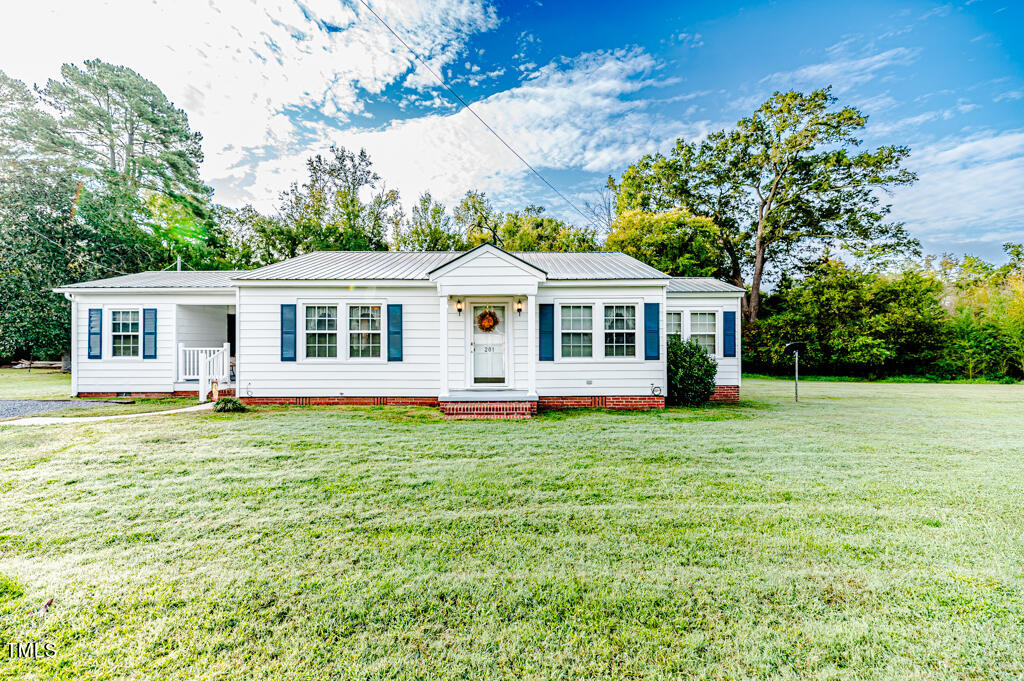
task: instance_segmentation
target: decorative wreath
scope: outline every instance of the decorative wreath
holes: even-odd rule
[[[490,310],[485,310],[478,315],[476,319],[476,323],[479,330],[486,333],[493,331],[499,325],[499,319],[496,313]]]

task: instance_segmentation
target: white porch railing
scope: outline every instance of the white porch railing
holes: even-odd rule
[[[212,356],[217,355],[223,351],[225,347],[229,348],[228,343],[221,347],[207,348],[193,348],[185,347],[183,343],[178,343],[178,381],[197,380],[199,377],[201,360],[207,360]]]
[[[211,388],[211,382],[215,380],[222,385],[228,383],[230,379],[230,344],[226,343],[218,348],[187,348],[179,342],[178,349],[178,381],[198,380],[199,384],[198,389],[199,401],[204,403]]]

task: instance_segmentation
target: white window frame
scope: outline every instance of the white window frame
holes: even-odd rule
[[[666,312],[666,318],[665,322],[666,330],[665,332],[666,338],[672,335],[676,335],[668,331],[669,319],[669,315],[679,315],[680,318],[679,323],[679,331],[678,335],[681,339],[685,339],[685,318],[687,314],[686,310],[679,309],[675,310],[669,309]]]
[[[357,363],[387,363],[387,305],[386,301],[376,300],[349,300],[344,303],[344,337],[345,343],[344,357],[346,361]],[[377,332],[380,336],[380,351],[378,357],[352,357],[350,353],[350,342],[352,333],[365,333],[361,331],[354,331],[349,328],[350,310],[354,307],[380,307],[380,327]]]
[[[603,355],[603,309],[602,305],[592,300],[579,300],[568,299],[556,301],[557,325],[556,362],[587,362],[596,360]],[[562,308],[573,306],[589,306],[591,310],[591,357],[579,357],[563,356],[561,338],[563,333],[561,312]],[[599,314],[602,328],[600,331],[594,328],[599,320]],[[599,333],[602,341],[599,352],[597,338]],[[570,330],[569,333],[578,332]]]
[[[301,313],[296,321],[297,326],[301,323],[301,355],[303,361],[322,363],[331,363],[344,360],[344,356],[340,348],[340,336],[341,314],[344,309],[344,304],[336,300],[308,300],[299,302],[299,308]],[[337,352],[335,357],[311,357],[307,355],[307,334],[312,333],[332,333],[328,331],[310,331],[306,329],[306,313],[308,307],[336,307],[338,311],[335,329]]]
[[[600,359],[607,363],[616,362],[625,362],[629,363],[643,361],[644,356],[641,347],[644,322],[643,315],[644,311],[643,300],[632,299],[626,300],[609,299],[602,302],[600,312]],[[634,354],[630,356],[610,356],[605,354],[605,333],[614,333],[605,330],[605,309],[612,306],[634,306]],[[595,360],[599,356],[595,352]]]
[[[112,306],[104,308],[104,313],[107,318],[104,325],[109,340],[105,341],[106,349],[106,357],[116,361],[123,361],[142,360],[142,355],[143,333],[142,334],[143,322],[143,314],[141,306]],[[114,355],[114,333],[113,328],[115,312],[136,312],[138,315],[138,330],[137,334],[138,340],[138,352],[133,355]],[[120,333],[116,335],[133,335]]]
[[[698,307],[688,308],[684,310],[684,320],[685,340],[690,340],[693,334],[691,326],[692,319],[691,315],[695,313],[706,313],[713,314],[715,319],[714,344],[714,349],[713,358],[718,359],[722,357],[721,323],[721,310],[717,308]]]

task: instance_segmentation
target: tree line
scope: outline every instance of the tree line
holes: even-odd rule
[[[202,137],[154,83],[129,68],[93,60],[67,65],[43,86],[30,87],[0,72],[0,357],[53,357],[68,349],[69,306],[50,289],[65,283],[171,267],[179,259],[190,269],[247,269],[316,250],[461,250],[489,241],[509,250],[584,251],[618,249],[674,276],[715,276],[745,288],[745,355],[750,367],[779,372],[787,364],[780,347],[788,340],[808,340],[812,365],[819,372],[876,376],[904,373],[949,377],[1021,377],[1021,247],[1007,244],[1009,264],[1000,268],[971,257],[922,258],[919,243],[891,216],[886,191],[917,179],[907,165],[910,149],[896,144],[865,149],[860,137],[868,117],[854,107],[840,105],[828,87],[811,92],[777,92],[732,129],[715,132],[698,141],[677,140],[671,151],[643,156],[606,184],[587,205],[591,218],[578,226],[552,216],[536,204],[503,213],[483,193],[471,189],[450,209],[425,192],[407,208],[376,172],[367,153],[334,146],[307,160],[303,179],[282,190],[276,210],[266,213],[248,205],[236,210],[215,204],[212,191],[201,178]]]

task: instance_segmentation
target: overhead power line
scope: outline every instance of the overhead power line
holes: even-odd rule
[[[590,220],[592,216],[589,216],[550,182],[534,167],[508,142],[475,111],[470,106],[466,100],[440,77],[426,62],[380,15],[376,13],[366,0],[358,0],[389,32],[395,36],[398,40],[429,73],[470,113],[538,178],[567,204],[575,210],[586,220]]]
[[[108,265],[105,265],[94,261],[82,254],[78,254],[77,257],[99,268],[114,272],[120,275],[128,275],[129,273],[122,271]],[[40,237],[59,247],[60,248],[65,249],[68,248],[31,227],[27,225],[23,225],[21,226]]]

